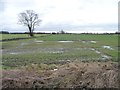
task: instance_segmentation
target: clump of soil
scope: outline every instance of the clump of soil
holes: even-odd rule
[[[25,69],[26,70],[3,70],[2,85],[3,88],[119,88],[120,82],[119,84],[118,75],[119,70],[118,67],[118,63],[114,62],[84,62],[76,61],[74,62],[68,63],[64,65],[60,66],[55,69],[51,70],[52,69],[48,69],[42,70],[34,69],[30,71],[29,69],[29,71]]]

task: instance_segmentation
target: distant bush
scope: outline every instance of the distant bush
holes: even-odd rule
[[[7,31],[0,31],[1,34],[9,34],[9,32]]]
[[[66,32],[62,30],[57,33],[63,34],[67,33]]]
[[[52,32],[52,34],[57,34],[54,32]]]
[[[119,30],[118,32],[114,33],[116,34],[120,34]]]

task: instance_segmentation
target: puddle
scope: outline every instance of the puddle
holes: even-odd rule
[[[95,52],[98,54],[102,53],[101,52],[96,50]]]
[[[88,42],[92,43],[96,43],[96,41],[82,41],[82,43],[90,43]]]
[[[114,49],[109,46],[101,46],[106,49],[112,50]]]
[[[29,43],[21,43],[21,46],[27,45]]]
[[[28,43],[21,43],[20,45],[15,48],[20,48],[24,46],[30,44]]]
[[[6,52],[3,54],[10,54],[15,55],[22,54],[26,54],[35,53],[37,51],[9,51],[11,52]]]
[[[102,55],[100,56],[102,57],[97,59],[107,60],[105,59],[109,59],[113,58],[107,55],[102,54],[101,52],[93,48],[91,48],[89,49],[96,52],[96,53]]]
[[[86,41],[82,41],[82,43],[86,43]]]
[[[65,51],[47,51],[50,53],[63,53]]]
[[[50,70],[53,71],[57,71],[59,69],[52,69],[54,70]]]
[[[89,41],[92,43],[96,43],[96,41]]]
[[[16,53],[12,52],[13,53],[9,53],[15,55],[20,53]]]
[[[63,53],[68,49],[60,48],[40,48],[38,51],[45,53]]]
[[[36,41],[34,42],[40,43],[45,41],[39,40],[41,41]]]
[[[94,51],[98,54],[101,54],[101,52],[93,48],[90,48],[90,50]]]
[[[101,55],[103,60],[107,59],[111,59],[111,57],[106,55]]]
[[[24,46],[25,44],[26,43],[21,43],[21,46]]]
[[[94,48],[90,48],[90,50],[95,51],[95,49]]]
[[[0,55],[2,55],[2,50],[0,50]]]
[[[67,63],[71,61],[72,60],[59,60],[58,62],[62,64],[63,63]]]
[[[57,41],[59,42],[63,42],[65,43],[70,42],[74,42],[72,41]]]

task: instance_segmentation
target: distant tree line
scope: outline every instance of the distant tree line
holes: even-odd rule
[[[58,32],[52,32],[48,33],[44,32],[33,32],[33,34],[72,34],[74,33],[69,33],[62,30]],[[0,34],[29,34],[29,32],[12,32],[4,31],[0,31]],[[99,34],[104,35],[109,35],[116,34],[120,34],[120,32],[116,32],[114,33],[77,33],[80,34],[96,34],[101,35]]]
[[[1,34],[9,34],[9,32],[7,31],[0,31]]]

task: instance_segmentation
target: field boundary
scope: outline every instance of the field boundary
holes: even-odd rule
[[[18,38],[6,39],[0,40],[0,42],[9,41],[17,40],[26,39],[30,39],[32,37],[28,37],[24,38]]]
[[[4,39],[0,40],[0,42],[11,41],[17,40],[28,39],[34,38],[38,38],[38,36],[32,36],[34,37],[27,37],[19,38],[21,37],[17,38],[9,38],[11,39],[7,38],[9,39]],[[45,36],[39,36],[40,37],[46,37],[46,36],[46,34]],[[48,36],[53,35],[51,34],[49,35],[48,34],[47,37]]]

